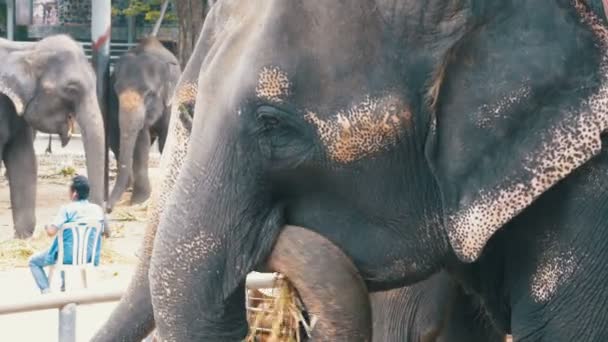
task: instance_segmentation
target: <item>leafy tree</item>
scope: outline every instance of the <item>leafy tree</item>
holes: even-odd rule
[[[135,17],[137,19],[153,23],[159,18],[163,0],[132,0],[128,1],[122,0],[124,1],[116,1],[112,8],[112,15],[116,17]],[[169,6],[162,23],[176,22],[177,17]]]

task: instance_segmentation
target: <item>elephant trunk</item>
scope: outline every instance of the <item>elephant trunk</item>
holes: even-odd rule
[[[189,150],[173,190],[166,202],[155,239],[149,274],[151,294],[157,331],[162,340],[181,341],[231,341],[240,340],[246,336],[248,329],[245,310],[245,280],[247,275],[269,255],[281,225],[281,209],[272,207],[268,196],[261,195],[256,172],[244,172],[248,167],[243,156],[250,155],[235,143],[236,136],[227,132],[225,125],[231,125],[230,119],[208,116],[195,116],[193,130],[196,134],[190,136]]]
[[[371,309],[366,285],[351,260],[336,246],[320,235],[304,228],[292,226],[287,226],[281,232],[267,263],[269,268],[286,276],[295,287],[304,303],[309,314],[316,316],[317,320],[312,330],[312,339],[321,341],[371,341]]]
[[[127,189],[132,172],[133,166],[133,158],[135,147],[139,133],[144,128],[145,118],[145,109],[142,96],[134,91],[128,90],[119,94],[119,122],[120,136],[117,178],[109,198],[107,206],[108,211],[111,211],[122,195]]]
[[[99,205],[103,205],[104,195],[104,162],[103,158],[105,151],[105,140],[103,118],[96,96],[92,96],[84,101],[75,118],[81,130],[82,140],[84,145],[88,178],[90,183],[90,201]]]
[[[119,303],[103,326],[97,332],[90,342],[141,341],[153,331],[155,325],[152,305],[150,295],[148,277],[148,272],[153,241],[157,226],[153,223],[148,225],[144,238],[143,245],[140,251],[140,261],[137,266],[135,272],[127,289]]]

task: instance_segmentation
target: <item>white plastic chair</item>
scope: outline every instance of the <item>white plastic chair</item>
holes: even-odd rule
[[[88,288],[87,277],[87,270],[91,268],[95,267],[95,254],[103,227],[103,223],[98,220],[93,220],[89,221],[85,221],[65,223],[59,231],[57,236],[58,244],[58,254],[57,263],[49,268],[49,284],[52,284],[53,275],[56,273],[60,274],[64,271],[64,275],[70,271],[79,270],[84,288]],[[63,235],[66,230],[70,230],[72,235],[72,264],[64,264],[64,244]],[[88,242],[92,236],[93,241],[92,250],[87,248]],[[89,255],[91,256],[90,261],[87,260]]]

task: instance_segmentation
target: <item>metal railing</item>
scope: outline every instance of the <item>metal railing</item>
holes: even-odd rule
[[[82,290],[69,293],[53,293],[44,295],[33,299],[5,303],[0,303],[0,315],[16,314],[19,313],[55,309],[59,309],[59,327],[58,331],[59,337],[59,342],[72,342],[76,341],[76,311],[78,305],[97,304],[102,303],[119,301],[125,290],[99,291]],[[273,288],[278,277],[278,274],[272,273],[252,273],[247,276],[246,285],[247,289],[258,289]]]
[[[132,47],[136,46],[136,43],[124,43],[110,42],[110,67],[112,68],[115,62],[126,52]],[[88,60],[92,62],[92,43],[79,41],[78,43],[81,45]],[[34,41],[15,41],[14,43],[22,46],[26,46],[31,45],[37,43]]]

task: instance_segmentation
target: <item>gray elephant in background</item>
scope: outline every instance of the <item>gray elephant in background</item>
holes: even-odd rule
[[[34,130],[52,134],[58,134],[63,147],[69,142],[75,121],[81,129],[86,158],[87,171],[91,186],[90,201],[101,205],[103,200],[103,159],[98,156],[103,156],[105,143],[103,120],[96,93],[96,78],[81,46],[66,35],[58,35],[48,37],[34,44],[26,44],[0,39],[0,58],[3,62],[0,68],[0,138],[0,156],[5,166],[10,188],[11,204],[16,238],[25,238],[31,236],[35,227],[35,209],[37,174],[37,165],[33,142]]]
[[[141,40],[137,46],[131,49],[119,59],[111,78],[110,107],[108,115],[110,146],[118,161],[118,172],[117,179],[107,204],[107,209],[111,211],[131,182],[133,186],[131,203],[142,203],[150,197],[150,182],[148,176],[148,160],[151,143],[157,138],[159,148],[162,154],[167,135],[171,109],[171,99],[181,71],[179,63],[175,56],[155,37],[148,37]]]

